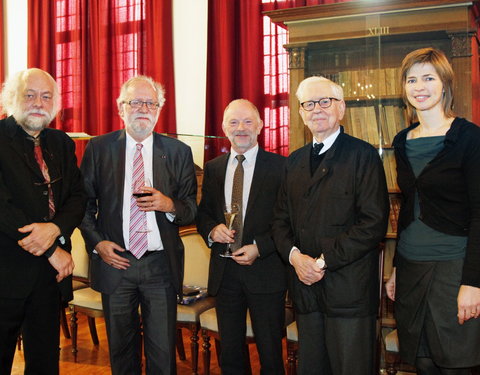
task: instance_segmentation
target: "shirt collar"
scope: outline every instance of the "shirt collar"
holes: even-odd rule
[[[326,138],[323,142],[318,142],[315,138],[313,139],[312,148],[315,144],[319,143],[323,143],[324,146],[323,147],[320,152],[320,154],[322,154],[326,152],[333,144],[340,133],[340,127],[338,130]]]
[[[249,164],[255,161],[257,156],[259,147],[257,142],[257,144],[256,145],[247,151],[243,154],[245,157],[245,161],[243,162],[247,162]],[[230,162],[234,162],[233,161],[238,154],[232,147],[230,151],[231,153],[230,158]]]
[[[125,132],[126,134],[127,143],[126,144],[127,149],[131,149],[136,147],[134,146],[138,143],[141,143],[143,146],[148,148],[152,146],[153,144],[153,133],[151,134],[145,139],[141,142],[137,142],[134,138],[129,135],[128,132]]]

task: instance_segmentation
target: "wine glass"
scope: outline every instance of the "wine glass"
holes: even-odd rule
[[[153,187],[149,178],[145,177],[144,179],[138,179],[135,181],[134,188],[132,194],[135,198],[139,198],[149,196],[153,195],[152,194],[151,192],[147,192],[143,190],[143,187]]]
[[[235,203],[231,203],[233,204],[225,204],[224,210],[224,214],[227,228],[231,230],[236,216],[239,214],[240,210],[240,206]],[[228,243],[226,249],[223,253],[219,253],[221,257],[232,257],[231,245],[232,244]]]
[[[148,196],[152,196],[152,193],[143,190],[144,187],[152,187],[151,181],[148,177],[144,177],[144,179],[136,179],[132,193],[132,194],[136,199]],[[142,233],[147,233],[151,231],[148,227],[147,224],[147,219],[145,214],[145,219],[143,224],[141,228],[137,230],[137,232]]]

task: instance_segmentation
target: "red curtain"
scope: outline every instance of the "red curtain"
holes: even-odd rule
[[[0,87],[3,82],[4,82],[5,76],[5,61],[6,51],[4,41],[4,28],[3,26],[5,23],[3,11],[3,1],[0,1],[0,25],[2,25],[2,27],[0,27]],[[0,119],[4,117],[5,117],[2,113],[2,109],[0,105]]]
[[[0,27],[0,84],[3,83],[5,76],[5,57],[6,53],[4,43],[4,26]],[[0,24],[3,25],[5,24],[3,10],[3,1],[0,1]]]
[[[29,0],[28,67],[40,67],[50,72],[57,80],[62,96],[63,111],[55,127],[72,132],[85,132],[92,135],[98,135],[122,128],[123,124],[119,117],[116,102],[122,83],[136,74],[150,75],[165,86],[166,94],[166,103],[161,113],[156,131],[174,133],[176,129],[175,116],[172,22],[172,7],[171,0],[164,0],[160,2],[153,0]]]
[[[264,106],[263,81],[263,71],[262,40],[263,30],[261,0],[255,0],[227,1],[223,0],[208,0],[208,25],[206,119],[205,134],[212,136],[223,136],[221,125],[223,117],[223,110],[232,99],[245,98],[252,102],[261,110]],[[208,160],[229,149],[229,141],[207,143],[205,149],[205,159]]]
[[[263,18],[262,11],[294,7],[343,2],[340,0],[209,0],[209,11],[207,65],[206,134],[213,136],[223,136],[221,126],[224,108],[232,99],[245,98],[255,103],[264,119],[265,127],[258,141],[264,148],[284,155],[288,155],[288,83],[287,56],[283,46],[286,42],[285,33],[277,26],[272,24],[267,17]],[[227,140],[216,144],[205,146],[205,160],[211,159],[230,148]]]

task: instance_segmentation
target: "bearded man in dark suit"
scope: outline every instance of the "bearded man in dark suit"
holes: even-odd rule
[[[89,142],[81,165],[88,197],[87,211],[81,227],[91,259],[91,271],[92,287],[101,292],[109,345],[112,373],[129,375],[142,373],[142,362],[139,306],[141,311],[147,374],[175,374],[176,301],[182,293],[184,249],[179,234],[179,226],[191,224],[196,214],[196,179],[191,151],[189,147],[177,140],[152,132],[165,101],[163,88],[149,77],[137,76],[124,83],[117,101],[120,115],[125,124],[125,129],[94,138]],[[148,195],[137,198],[132,194],[137,191]]]
[[[85,207],[85,195],[81,176],[76,162],[74,142],[62,131],[46,128],[54,119],[60,107],[60,99],[56,82],[47,72],[34,68],[17,73],[4,84],[0,105],[9,117],[0,121],[0,353],[0,374],[10,374],[17,338],[21,330],[24,346],[25,374],[58,374],[59,346],[59,321],[61,302],[72,299],[71,275],[74,265],[70,252],[71,248],[70,235],[83,218]]]
[[[275,211],[273,235],[281,256],[289,265],[289,288],[297,314],[299,349],[299,374],[332,375],[369,375],[374,374],[375,322],[379,299],[379,244],[386,232],[389,209],[388,195],[382,162],[376,149],[369,144],[344,133],[340,123],[345,113],[342,87],[323,77],[311,77],[301,81],[296,94],[300,104],[300,115],[315,140],[289,155],[286,165],[286,172]]]
[[[197,219],[197,228],[211,249],[208,289],[209,293],[216,296],[216,310],[222,349],[220,357],[220,366],[223,374],[246,374],[245,362],[246,315],[249,310],[261,365],[261,374],[284,374],[281,342],[284,325],[286,278],[285,266],[277,253],[271,234],[270,223],[281,179],[285,158],[259,148],[257,138],[263,125],[256,107],[244,98],[231,102],[225,109],[222,127],[231,144],[231,152],[207,163],[205,167],[202,196]],[[238,204],[239,210],[233,230],[227,227],[223,207],[230,202]],[[242,171],[241,196],[235,203],[236,177],[239,166]],[[228,243],[232,245],[233,253],[231,257],[221,257]]]

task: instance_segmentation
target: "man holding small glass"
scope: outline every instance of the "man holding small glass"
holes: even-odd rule
[[[210,295],[216,295],[216,308],[221,344],[220,366],[224,374],[247,374],[245,353],[246,315],[249,310],[260,360],[262,374],[284,374],[281,342],[284,325],[284,312],[286,281],[285,267],[277,252],[270,233],[273,210],[281,180],[285,158],[259,148],[257,138],[263,125],[256,107],[244,98],[232,101],[225,109],[222,127],[231,144],[231,152],[206,163],[202,188],[202,198],[197,219],[197,228],[211,249],[208,289]],[[229,246],[232,254],[224,254]]]
[[[149,77],[137,76],[124,83],[117,101],[120,115],[125,124],[125,129],[94,138],[89,142],[81,165],[88,197],[86,214],[80,227],[91,259],[91,278],[93,289],[101,292],[109,345],[112,374],[142,374],[142,351],[140,325],[142,325],[147,374],[175,374],[176,300],[182,294],[184,249],[178,233],[179,226],[191,224],[196,214],[196,180],[192,156],[190,148],[178,140],[160,135],[153,130],[165,101],[163,88]],[[141,324],[139,313],[139,305],[141,310]]]

